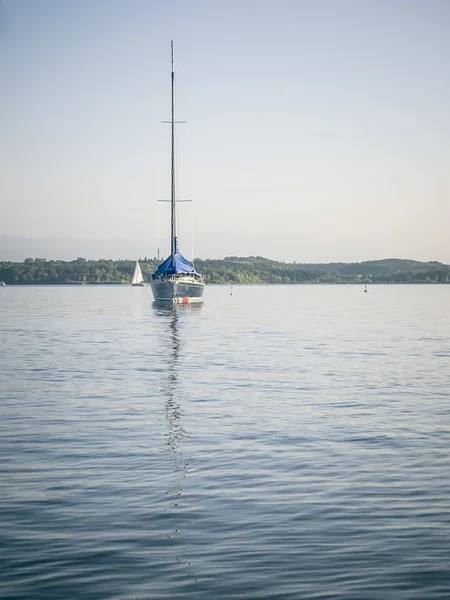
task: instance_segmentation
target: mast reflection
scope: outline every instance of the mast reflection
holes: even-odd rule
[[[169,335],[170,339],[168,369],[168,380],[164,392],[166,398],[165,405],[165,413],[167,424],[167,443],[168,449],[173,453],[175,461],[175,471],[179,473],[185,471],[187,465],[191,463],[191,459],[185,457],[183,452],[180,446],[180,442],[187,436],[182,423],[182,418],[183,414],[179,399],[180,394],[179,385],[179,361],[180,347],[179,316],[177,308],[173,307],[169,314]],[[182,489],[180,488],[175,494],[180,495]]]
[[[164,344],[166,352],[168,366],[166,383],[162,389],[164,399],[166,430],[166,449],[171,456],[173,467],[173,476],[172,483],[167,492],[167,503],[164,512],[169,515],[172,523],[168,537],[173,558],[178,563],[183,563],[187,571],[186,576],[192,580],[197,580],[188,556],[188,548],[186,542],[187,531],[185,531],[188,521],[188,497],[185,482],[188,473],[191,469],[192,457],[184,452],[183,444],[189,437],[183,426],[183,409],[181,400],[183,395],[182,378],[180,374],[180,358],[182,347],[181,327],[191,307],[173,306],[158,306],[154,304],[156,312],[168,325]]]

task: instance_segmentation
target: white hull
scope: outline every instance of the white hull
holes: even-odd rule
[[[203,295],[205,284],[202,282],[196,281],[191,277],[171,277],[152,280],[151,285],[154,301],[169,302],[176,304],[183,304],[198,303],[203,301]]]

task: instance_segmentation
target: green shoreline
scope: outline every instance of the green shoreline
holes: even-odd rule
[[[354,263],[286,263],[259,257],[227,257],[220,260],[195,260],[195,268],[205,275],[206,284],[340,284],[357,283],[361,284],[394,283],[450,283],[450,265],[435,261],[425,262],[403,259],[387,259]],[[0,281],[4,281],[7,285],[62,285],[129,284],[134,274],[135,260],[88,260],[81,258],[71,261],[49,260],[38,258],[29,258],[22,262],[0,261]],[[139,259],[145,281],[149,281],[159,262],[156,258]]]

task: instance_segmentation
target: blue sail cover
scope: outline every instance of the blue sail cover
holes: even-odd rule
[[[198,274],[195,269],[190,262],[177,251],[174,256],[174,259],[173,263],[171,254],[158,268],[153,274],[154,279],[155,278],[163,274]]]

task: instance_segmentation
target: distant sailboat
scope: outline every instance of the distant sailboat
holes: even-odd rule
[[[143,287],[146,285],[145,284],[142,273],[141,268],[138,261],[136,261],[136,265],[131,285],[134,286],[138,286]]]
[[[176,203],[184,201],[175,199],[175,126],[174,87],[174,49],[172,40],[171,45],[172,69],[171,74],[171,97],[172,101],[171,124],[171,197],[170,201],[171,207],[171,253],[152,275],[151,286],[155,301],[159,301],[188,304],[192,302],[202,302],[205,284],[204,276],[196,271],[194,266],[179,252],[177,235],[176,218]]]

